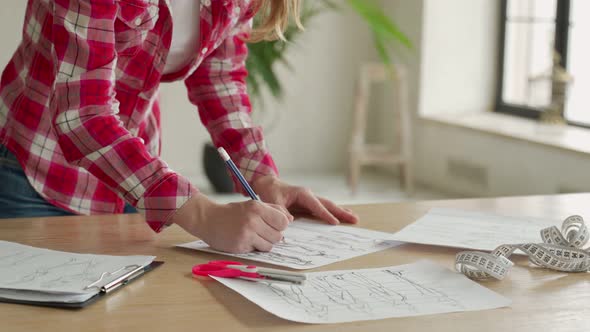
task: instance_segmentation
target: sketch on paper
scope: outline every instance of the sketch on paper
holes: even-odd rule
[[[389,240],[391,234],[383,232],[375,231],[349,226],[337,226],[321,224],[313,221],[297,220],[289,225],[288,229],[283,233],[284,237],[283,241],[275,244],[270,252],[255,252],[244,254],[228,254],[211,249],[204,241],[196,241],[179,245],[181,247],[203,251],[216,253],[298,269],[308,269],[383,250],[396,246],[398,243]]]
[[[490,309],[508,305],[510,301],[461,275],[427,261],[423,261],[402,266],[372,269],[308,273],[308,279],[304,285],[290,285],[282,283],[252,282],[235,279],[215,278],[220,282],[244,296],[264,309],[282,318],[300,322],[315,323],[334,323],[450,312]]]
[[[7,285],[14,286],[24,285],[39,280],[41,287],[48,289],[52,289],[63,285],[67,285],[73,282],[84,282],[91,283],[97,279],[101,272],[95,269],[100,263],[94,259],[80,260],[76,258],[70,258],[65,261],[47,265],[37,266],[32,270],[21,275],[15,280],[11,282],[7,282]],[[38,257],[40,255],[34,255]]]
[[[114,256],[70,253],[32,247],[0,240],[0,289],[15,290],[43,291],[57,293],[87,293],[86,286],[98,280],[103,275],[107,275],[111,279],[126,271],[129,266],[147,266],[156,257],[150,256]],[[105,279],[105,283],[109,281]]]
[[[301,286],[293,285],[286,287],[282,284],[272,283],[267,285],[273,292],[284,301],[295,307],[301,308],[310,315],[320,318],[325,317],[329,310],[329,305],[321,302],[327,300],[332,304],[344,307],[350,311],[359,313],[372,314],[375,304],[382,306],[388,305],[397,310],[419,313],[420,309],[417,305],[422,305],[428,301],[432,301],[452,307],[463,309],[462,305],[456,300],[449,297],[441,291],[427,287],[405,276],[405,270],[393,271],[386,269],[374,272],[347,272],[338,274],[319,276],[314,278],[309,282],[315,294],[311,298]],[[319,295],[323,295],[321,300],[317,300]],[[359,295],[358,290],[364,291]]]

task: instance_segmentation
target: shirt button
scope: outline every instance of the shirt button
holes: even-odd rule
[[[208,48],[206,47],[204,47],[201,52],[202,54],[206,54],[208,50]]]
[[[145,142],[143,138],[139,138],[139,141],[142,143],[140,144],[145,144]]]
[[[139,17],[135,19],[134,23],[136,26],[140,26],[142,23],[141,17],[140,19]]]

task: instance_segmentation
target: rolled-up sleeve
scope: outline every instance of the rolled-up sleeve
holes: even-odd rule
[[[250,28],[251,21],[247,21],[241,24],[207,57],[196,71],[185,80],[190,101],[197,106],[200,118],[210,133],[214,145],[218,147],[224,147],[230,155],[246,179],[250,182],[263,175],[278,175],[278,170],[264,142],[262,127],[253,125],[251,117],[251,106],[246,86],[247,71],[245,63],[248,53],[246,42]],[[245,193],[237,181],[234,176],[235,189],[240,192]]]
[[[68,161],[85,169],[111,188],[143,214],[150,227],[159,232],[173,215],[196,191],[187,179],[174,172],[159,158],[149,154],[140,138],[130,134],[118,117],[119,104],[114,93],[116,57],[114,25],[118,8],[115,0],[54,0],[54,19],[52,27],[52,35],[56,68],[56,80],[50,108],[52,113],[53,125],[60,147]]]

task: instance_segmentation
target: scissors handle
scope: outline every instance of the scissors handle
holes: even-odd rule
[[[259,268],[253,265],[246,265],[240,262],[219,260],[217,261],[211,261],[207,263],[194,266],[192,270],[193,275],[198,276],[210,276],[226,278],[239,278],[257,281],[263,279],[267,281],[276,281],[293,283],[298,284],[302,284],[306,279],[305,274],[291,272],[274,269],[264,268]]]
[[[195,265],[192,269],[193,275],[200,276],[211,276],[229,278],[240,278],[238,277],[254,278],[259,279],[264,277],[255,272],[251,272],[233,268],[227,266],[234,265],[243,265],[242,263],[230,261],[212,261],[205,264]]]
[[[235,261],[221,260],[214,260],[216,261],[211,261],[207,264],[219,265],[228,268],[233,268],[241,270],[247,272],[257,272],[258,268],[257,266],[251,265],[247,265],[243,263]]]

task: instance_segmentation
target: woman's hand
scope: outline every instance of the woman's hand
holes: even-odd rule
[[[303,214],[312,216],[332,224],[347,223],[358,223],[358,218],[352,211],[338,206],[329,200],[317,197],[308,189],[287,184],[272,176],[267,176],[257,179],[253,184],[253,188],[264,202],[250,200],[238,203],[222,204],[217,204],[201,194],[195,195],[178,210],[171,220],[188,232],[204,241],[213,249],[233,253],[246,253],[254,250],[263,251],[270,251],[273,245],[282,239],[282,233],[294,218],[292,214]]]
[[[173,217],[171,221],[177,224],[191,234],[196,236],[207,243],[212,249],[233,253],[246,253],[254,250],[263,251],[271,251],[273,244],[282,240],[282,233],[293,219],[290,213],[282,206],[251,200],[237,203],[223,204],[215,203],[202,194],[197,194],[182,206]]]
[[[317,197],[308,189],[301,187],[293,186],[283,182],[275,176],[265,176],[257,179],[252,185],[254,190],[264,202],[276,204],[285,208],[292,214],[307,214],[332,224],[339,224],[340,222],[351,223],[358,223],[358,216],[348,209],[340,207],[331,201],[323,198]]]

